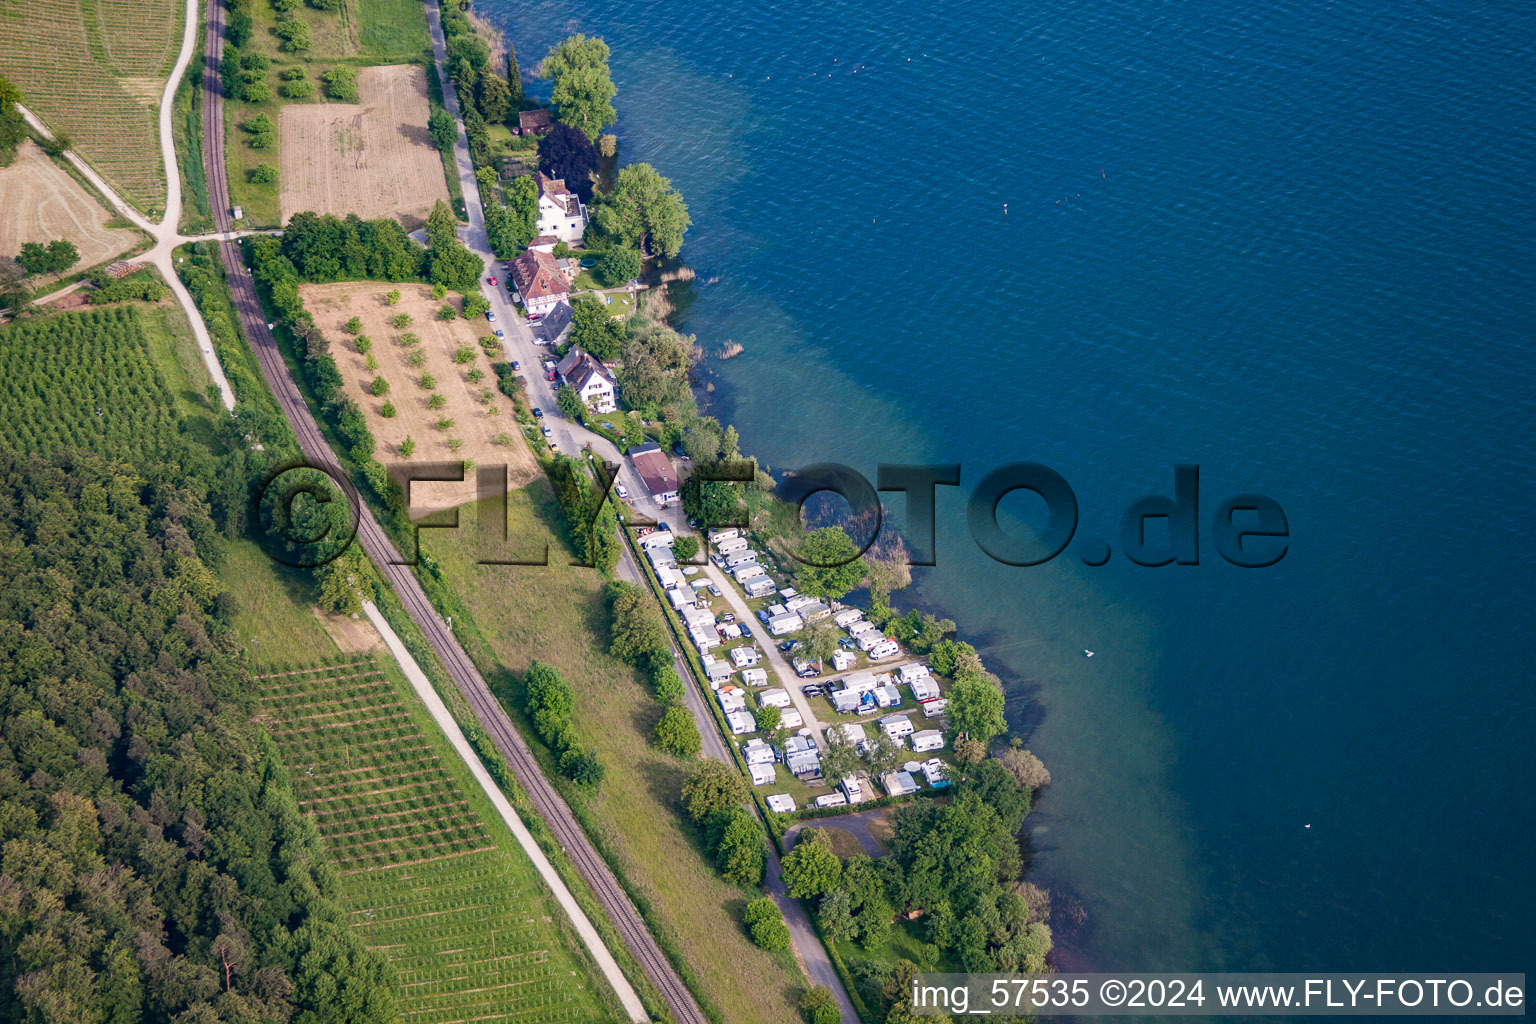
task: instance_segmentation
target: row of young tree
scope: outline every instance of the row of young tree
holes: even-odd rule
[[[654,741],[659,748],[676,757],[691,758],[699,754],[702,742],[696,722],[684,702],[685,682],[676,672],[672,647],[667,628],[653,597],[648,591],[626,581],[609,582],[605,596],[610,618],[609,633],[611,654],[634,666],[645,674],[662,711],[654,730]]]
[[[583,748],[577,736],[574,724],[574,693],[557,670],[548,665],[535,661],[530,666],[523,680],[523,707],[538,735],[556,756],[561,773],[575,782],[589,788],[596,788],[607,773],[596,754]]]
[[[0,591],[0,881],[0,1019],[23,1021],[348,1021],[366,1024],[396,1020],[394,980],[383,957],[364,949],[335,900],[336,878],[323,856],[313,824],[299,809],[274,746],[254,725],[253,691],[231,628],[232,601],[219,585],[221,553],[211,480],[201,472],[143,477],[121,463],[64,448],[43,459],[0,450],[0,546],[12,553]]]

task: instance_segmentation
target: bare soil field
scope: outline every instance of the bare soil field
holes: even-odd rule
[[[300,286],[305,306],[332,342],[331,352],[343,376],[346,394],[359,404],[378,443],[377,458],[386,465],[399,462],[434,463],[470,459],[479,467],[507,465],[509,489],[521,488],[540,473],[514,415],[511,401],[496,390],[496,377],[476,338],[491,331],[485,321],[436,320],[442,301],[433,299],[429,285],[374,282],[344,282]],[[474,472],[463,482],[416,482],[411,487],[412,515],[454,507],[476,499]],[[377,369],[369,370],[367,356],[357,351],[356,340],[343,327],[354,315],[362,321],[361,334],[369,339]],[[474,360],[460,365],[453,361],[454,352],[463,345],[474,350]],[[389,383],[387,394],[377,397],[368,389],[377,376]],[[409,436],[416,448],[410,459],[401,458],[398,445]],[[413,318],[408,326],[395,328],[391,320],[402,313]],[[401,299],[394,307],[386,303],[386,293],[398,288]],[[421,340],[413,345],[401,345],[399,339],[412,333]],[[386,418],[381,412],[386,403],[392,404],[397,415]],[[512,443],[502,446],[493,442],[500,435],[511,435]],[[485,376],[478,382],[469,381],[470,372],[478,369]],[[435,388],[423,388],[422,377],[435,377]],[[412,353],[420,353],[420,366],[411,366]],[[431,409],[432,396],[440,396],[440,408]],[[463,441],[456,451],[451,441]],[[452,425],[438,428],[445,419]]]
[[[311,211],[341,215],[354,213],[366,219],[395,215],[412,228],[422,221],[438,199],[449,199],[441,161],[427,130],[429,107],[425,71],[417,65],[398,65],[362,68],[358,76],[360,104],[293,104],[282,107],[279,125],[280,217],[284,223],[294,212]]]
[[[128,249],[140,239],[134,229],[106,227],[110,215],[83,186],[57,165],[31,140],[25,140],[19,145],[16,160],[8,167],[0,168],[0,253],[14,257],[24,242],[46,242],[63,237],[77,246],[81,255],[76,269],[94,266]]]

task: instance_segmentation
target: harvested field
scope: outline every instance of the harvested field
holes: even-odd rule
[[[174,63],[181,36],[179,14],[185,10],[176,0],[8,0],[0,9],[0,70],[22,90],[26,104],[54,130],[71,136],[75,149],[131,202],[145,210],[163,205],[165,181],[157,142],[157,108],[164,81]]]
[[[424,69],[411,65],[362,68],[358,76],[360,104],[291,104],[282,107],[279,124],[280,216],[284,223],[295,212],[312,211],[342,215],[354,213],[366,219],[395,215],[412,227],[421,222],[437,200],[449,199],[441,161],[427,130],[429,103]]]
[[[343,376],[346,394],[359,404],[378,443],[377,457],[386,464],[405,461],[398,453],[399,444],[409,436],[417,446],[409,462],[422,463],[470,459],[481,467],[508,465],[510,489],[522,487],[540,473],[513,413],[511,401],[498,391],[490,359],[476,341],[492,329],[485,321],[436,320],[442,301],[434,300],[428,285],[348,282],[300,286],[305,306],[332,343],[331,352]],[[474,473],[463,482],[419,482],[412,485],[412,514],[459,506],[476,498]],[[343,326],[355,315],[362,321],[361,334],[369,339],[377,369],[372,370]],[[465,345],[474,350],[474,360],[460,365],[453,361],[454,352]],[[368,386],[379,376],[391,385],[386,395],[374,397]],[[411,325],[396,329],[390,321],[400,314],[411,316]],[[384,296],[394,288],[402,294],[399,303],[390,307]],[[436,388],[426,390],[419,383],[426,373],[436,378]],[[421,339],[416,345],[402,345],[399,340],[410,333]],[[513,435],[510,445],[498,445],[492,440],[503,434]],[[398,413],[389,419],[380,412],[388,401]],[[477,368],[485,377],[472,383],[468,375]],[[433,395],[441,396],[441,408],[429,407]],[[452,419],[452,427],[437,429],[438,422]],[[411,366],[412,353],[419,353],[421,365]],[[464,442],[456,451],[449,445],[452,439]]]
[[[46,242],[62,237],[75,244],[81,254],[77,269],[96,265],[128,249],[140,239],[134,229],[106,227],[110,215],[85,188],[55,163],[31,140],[22,141],[14,164],[0,169],[0,253],[13,256],[26,241]]]

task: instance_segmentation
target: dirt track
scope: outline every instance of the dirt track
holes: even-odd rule
[[[312,211],[342,215],[354,213],[366,219],[395,216],[410,224],[422,221],[438,199],[449,199],[441,161],[427,130],[429,107],[424,69],[410,65],[361,68],[358,77],[360,104],[289,104],[282,107],[279,126],[280,216],[284,224],[295,212]]]
[[[25,241],[45,242],[62,238],[74,243],[81,253],[78,268],[93,266],[126,250],[140,238],[135,231],[124,228],[106,228],[109,214],[83,186],[56,164],[32,140],[24,140],[12,165],[0,169],[0,254],[14,256]]]

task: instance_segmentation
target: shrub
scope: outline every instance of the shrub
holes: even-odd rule
[[[802,997],[800,1004],[800,1011],[807,1024],[839,1024],[842,1018],[835,997],[829,988],[820,985],[809,987]]]
[[[314,91],[313,85],[306,81],[298,80],[284,82],[278,89],[284,97],[290,99],[304,99],[310,97]]]
[[[372,343],[370,338],[365,335],[358,334],[354,340],[354,346],[360,354],[368,354],[372,348]]]
[[[485,372],[481,369],[477,367],[471,369],[466,376],[470,383],[478,383],[485,378]]]
[[[320,77],[326,88],[327,94],[336,100],[355,103],[359,99],[356,70],[348,66],[339,66],[323,73]]]
[[[410,458],[414,452],[416,447],[415,443],[411,437],[408,436],[397,445],[397,453],[404,458]]]
[[[447,287],[440,283],[432,284],[432,295],[434,299],[440,301],[444,299],[447,293]]]
[[[452,428],[455,422],[452,418],[446,417],[442,417],[433,423],[434,429],[441,431],[445,431]]]
[[[697,537],[692,535],[675,537],[673,544],[673,550],[675,558],[680,562],[689,560],[695,557],[699,550],[699,541]]]
[[[681,704],[673,703],[664,711],[654,730],[654,738],[657,746],[664,751],[678,757],[694,757],[699,753],[702,744],[699,732],[691,713]]]
[[[457,452],[462,449],[464,442],[462,438],[450,438],[445,443],[450,451]]]
[[[476,353],[474,349],[467,345],[460,345],[455,351],[453,355],[453,361],[457,364],[465,364],[473,361],[476,357]]]
[[[426,358],[424,353],[419,350],[413,350],[408,355],[406,361],[409,367],[414,368],[419,368],[425,364]]]
[[[305,79],[305,70],[299,67],[290,67],[281,72],[280,77],[285,81],[298,81]]]
[[[413,332],[407,332],[396,337],[396,343],[403,347],[411,347],[420,343],[421,339],[418,335]]]
[[[516,442],[516,438],[510,433],[503,432],[494,436],[491,440],[492,444],[503,447],[512,447]]]
[[[428,373],[422,375],[418,380],[419,386],[426,390],[432,390],[436,388],[438,383],[437,378],[432,374]]]
[[[365,359],[365,368],[370,371],[376,371],[379,365],[376,358],[372,353],[367,353]]]
[[[398,304],[401,297],[401,293],[397,288],[386,293],[385,299],[386,305],[392,306]]]
[[[376,397],[381,397],[389,392],[390,386],[387,380],[381,376],[376,376],[369,386],[370,393]]]
[[[446,404],[446,398],[440,393],[434,393],[429,398],[427,403],[428,409],[437,410],[443,408]]]
[[[380,414],[385,418],[394,418],[397,413],[396,407],[391,402],[385,401],[380,410]]]
[[[777,906],[770,897],[764,896],[750,901],[745,908],[743,920],[749,931],[755,944],[768,951],[779,951],[789,948],[790,933]]]
[[[272,183],[278,179],[278,172],[272,165],[261,163],[250,169],[248,176],[250,182],[260,184]]]
[[[352,335],[358,335],[363,325],[360,317],[354,316],[343,325],[343,330]]]
[[[407,313],[401,313],[394,316],[391,321],[392,325],[398,329],[410,326],[413,322],[413,317]],[[399,291],[393,291],[389,293],[390,304],[398,303],[399,295]]]
[[[607,286],[613,287],[638,277],[642,268],[640,253],[632,247],[624,245],[616,245],[606,250],[598,260],[596,270],[599,280]]]
[[[458,316],[458,312],[449,304],[445,304],[438,309],[436,316],[438,320],[446,322],[454,319]]]
[[[250,103],[263,103],[272,99],[272,89],[263,81],[259,80],[243,83],[240,90],[241,99]],[[256,148],[270,148],[276,136],[259,136],[264,141],[259,144],[254,137],[251,141],[251,145]]]
[[[689,816],[696,822],[702,822],[718,810],[729,810],[743,803],[749,795],[745,781],[739,771],[716,760],[702,760],[690,770],[683,784],[682,795]]]

